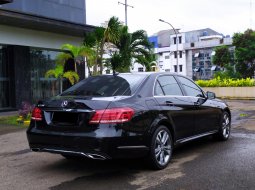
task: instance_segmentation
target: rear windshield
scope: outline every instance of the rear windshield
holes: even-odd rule
[[[83,96],[102,96],[107,97],[114,96],[118,96],[122,95],[127,96],[133,95],[137,88],[146,77],[146,75],[133,75],[126,74],[128,75],[119,75],[115,76],[111,75],[106,75],[91,77],[81,81],[75,85],[65,91],[60,95],[63,96],[74,95]]]

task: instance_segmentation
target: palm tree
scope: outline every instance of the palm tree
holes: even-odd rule
[[[91,74],[90,68],[94,63],[95,55],[95,51],[91,48],[83,45],[81,46],[76,46],[69,44],[64,44],[61,49],[69,51],[65,54],[69,55],[69,58],[74,59],[75,67],[75,72],[77,72],[77,62],[78,64],[82,62],[82,58],[85,58],[85,61],[87,61],[87,67],[89,71],[90,76]]]
[[[132,65],[132,61],[139,63],[146,66],[147,65],[153,61],[155,61],[155,56],[153,56],[152,49],[152,45],[148,40],[147,33],[143,30],[139,30],[132,33],[128,33],[128,28],[127,26],[123,26],[120,31],[120,35],[119,39],[116,44],[115,44],[119,52],[115,54],[111,59],[112,64],[115,64],[111,66],[116,69],[118,71],[129,71],[130,66]],[[116,63],[116,59],[120,60],[121,62],[117,66]]]
[[[101,27],[97,27],[93,32],[89,32],[84,34],[84,38],[83,45],[90,48],[94,50],[95,54],[95,58],[93,66],[93,74],[96,75],[98,74],[98,65],[100,65],[100,53],[101,53],[100,49],[102,40],[103,40],[105,28]]]
[[[59,79],[60,79],[60,91],[62,94],[63,88],[63,78],[67,78],[72,85],[76,82],[80,81],[79,80],[79,77],[77,73],[73,71],[70,71],[64,72],[64,66],[66,62],[69,58],[69,55],[65,53],[59,53],[56,59],[56,65],[55,69],[48,70],[45,75],[46,78],[53,77]]]
[[[115,44],[118,43],[120,35],[121,22],[119,21],[117,17],[111,17],[109,21],[108,22],[107,26],[104,31],[103,37],[100,46],[100,59],[99,61],[100,71],[101,75],[103,71],[103,60],[104,48],[106,43],[111,43]]]

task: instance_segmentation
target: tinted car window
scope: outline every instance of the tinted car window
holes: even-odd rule
[[[162,89],[165,95],[181,95],[181,96],[183,95],[181,90],[177,82],[173,76],[161,76],[158,78],[158,82],[157,84],[159,84],[159,85]],[[155,92],[155,95],[159,95],[160,94],[156,94],[156,93],[161,92],[156,88],[160,88],[156,85]]]
[[[190,80],[183,77],[178,77],[178,78],[180,81],[187,94],[187,96],[193,96],[200,97],[204,97],[203,93],[200,89],[195,83]]]
[[[146,76],[147,75],[119,75],[115,76],[111,75],[102,75],[104,76],[100,76],[90,77],[82,81],[81,81],[72,87],[68,89],[61,94],[61,96],[69,95],[88,96],[103,96],[107,97],[112,96],[117,96],[122,95],[129,96],[133,94],[137,88],[139,86]]]

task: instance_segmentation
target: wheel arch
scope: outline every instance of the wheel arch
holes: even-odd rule
[[[173,145],[175,142],[175,130],[173,126],[174,125],[170,123],[168,119],[164,118],[165,119],[155,120],[154,121],[151,126],[149,132],[150,135],[153,135],[154,131],[156,130],[158,126],[162,125],[167,127],[170,132],[172,136]]]
[[[223,109],[223,113],[224,111],[227,112],[229,114],[230,120],[231,122],[231,112],[229,108],[227,107]]]

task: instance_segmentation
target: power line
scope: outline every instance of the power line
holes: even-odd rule
[[[125,6],[125,24],[127,27],[127,7],[135,8],[132,6],[127,4],[127,0],[125,0],[125,3],[119,2],[117,3]]]

